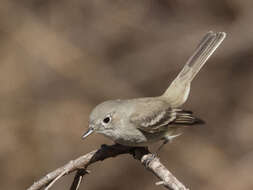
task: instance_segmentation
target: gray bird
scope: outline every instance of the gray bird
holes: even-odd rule
[[[190,91],[190,86],[193,79],[216,49],[226,37],[226,33],[222,32],[215,32],[209,31],[203,38],[192,56],[190,57],[181,71],[168,88],[161,96],[155,97],[149,97],[125,100],[112,100],[106,101],[96,106],[91,112],[89,120],[89,129],[82,137],[83,139],[94,132],[102,134],[119,144],[130,146],[147,146],[151,143],[163,140],[163,145],[179,135],[177,132],[180,127],[204,123],[202,120],[194,116],[192,112],[184,110],[181,107],[187,99]]]

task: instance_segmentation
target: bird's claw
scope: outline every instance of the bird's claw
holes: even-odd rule
[[[152,155],[148,157],[145,161],[145,167],[148,168],[150,164],[157,156],[156,152],[155,154],[150,154]]]

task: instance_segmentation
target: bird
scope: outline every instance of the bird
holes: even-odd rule
[[[88,131],[83,134],[82,138],[84,139],[94,132],[105,136],[117,143],[125,146],[138,147],[148,146],[155,142],[163,142],[159,149],[168,142],[182,134],[177,131],[183,127],[201,124],[205,124],[203,120],[195,116],[192,111],[181,108],[188,98],[190,92],[191,82],[217,48],[218,48],[226,36],[226,32],[216,32],[210,31],[204,35],[193,54],[187,61],[183,68],[162,95],[154,97],[148,97],[120,100],[122,99],[113,100],[109,100],[99,104],[92,110],[89,119],[89,124]]]

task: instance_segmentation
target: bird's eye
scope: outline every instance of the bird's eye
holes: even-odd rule
[[[103,121],[104,124],[108,124],[111,120],[111,118],[112,117],[108,116],[104,118]]]

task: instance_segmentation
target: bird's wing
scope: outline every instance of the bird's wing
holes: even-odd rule
[[[143,131],[150,133],[154,133],[166,130],[169,126],[174,127],[176,126],[170,124],[187,125],[200,124],[204,123],[203,121],[193,116],[191,111],[186,111],[178,108],[174,108],[166,107],[162,104],[156,103],[156,107],[147,109],[145,109],[150,111],[144,111],[146,110],[136,112],[130,116],[130,122],[134,124],[137,128]]]

